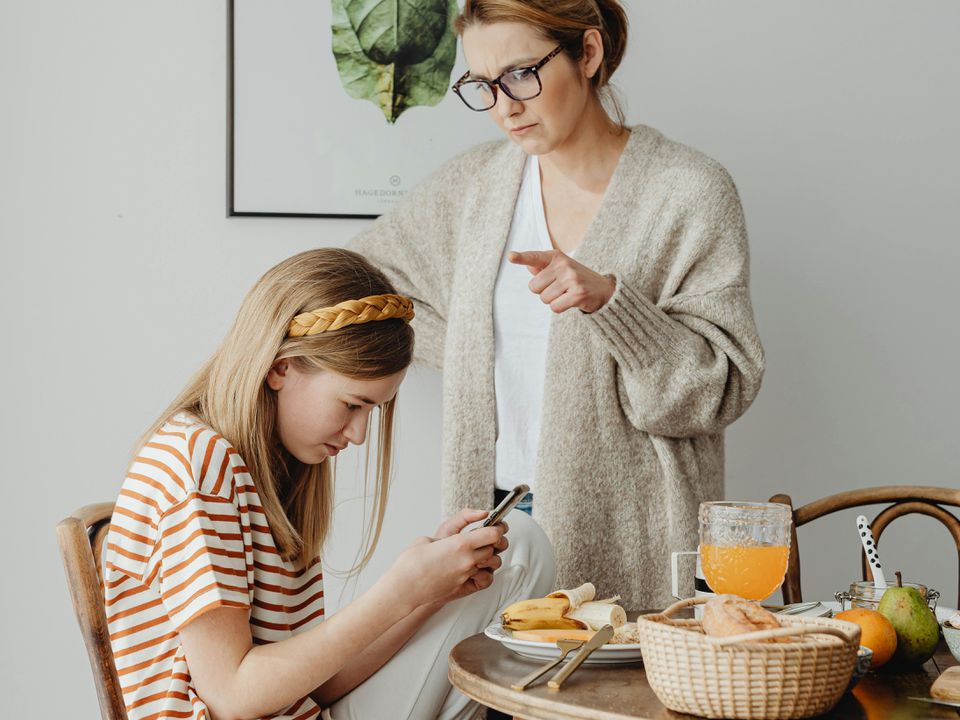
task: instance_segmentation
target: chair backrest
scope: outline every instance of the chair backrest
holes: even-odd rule
[[[113,502],[84,506],[59,523],[56,528],[59,545],[73,605],[90,661],[103,720],[128,720],[110,643],[105,610],[101,568],[102,547],[106,537],[114,507]]]
[[[800,602],[802,598],[800,572],[799,546],[797,540],[797,528],[830,513],[859,506],[888,503],[892,503],[878,514],[870,526],[878,547],[882,532],[894,518],[910,514],[922,514],[933,518],[945,525],[955,542],[960,561],[960,519],[941,506],[960,507],[960,490],[956,489],[925,486],[880,486],[849,491],[829,496],[794,509],[793,514],[792,544],[788,568],[782,587],[784,603]],[[865,554],[861,551],[863,580],[872,580],[872,573]],[[778,502],[794,506],[789,495],[778,494],[770,498],[770,502]],[[960,580],[958,580],[958,605],[960,605]]]

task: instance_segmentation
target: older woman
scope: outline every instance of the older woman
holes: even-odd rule
[[[732,180],[718,163],[646,126],[627,127],[606,86],[624,54],[627,31],[626,12],[617,0],[467,0],[456,23],[469,69],[453,88],[471,111],[486,112],[509,140],[476,147],[453,160],[356,240],[354,247],[380,265],[401,291],[415,298],[418,358],[444,372],[443,503],[448,512],[463,506],[488,507],[495,495],[523,481],[531,485],[533,514],[554,544],[560,585],[593,581],[601,594],[621,594],[627,607],[657,606],[668,599],[668,552],[695,544],[698,503],[723,496],[724,429],[747,409],[759,390],[764,363],[749,296],[747,239],[739,200]]]

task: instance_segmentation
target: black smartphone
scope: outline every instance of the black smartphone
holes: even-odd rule
[[[490,513],[487,518],[482,521],[481,527],[487,527],[499,523],[509,511],[513,509],[529,492],[529,486],[524,483],[513,488],[508,494]]]

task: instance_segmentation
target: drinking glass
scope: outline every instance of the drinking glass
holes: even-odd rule
[[[700,536],[699,553],[704,576],[712,591],[719,594],[733,594],[751,600],[762,600],[770,595],[782,584],[789,558],[792,511],[789,505],[774,503],[725,502],[704,502],[699,507]]]

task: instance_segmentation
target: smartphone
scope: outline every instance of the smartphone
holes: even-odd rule
[[[501,522],[506,514],[516,506],[529,492],[529,486],[524,483],[513,488],[508,494],[491,512],[486,519],[483,520],[480,527],[487,527]]]

